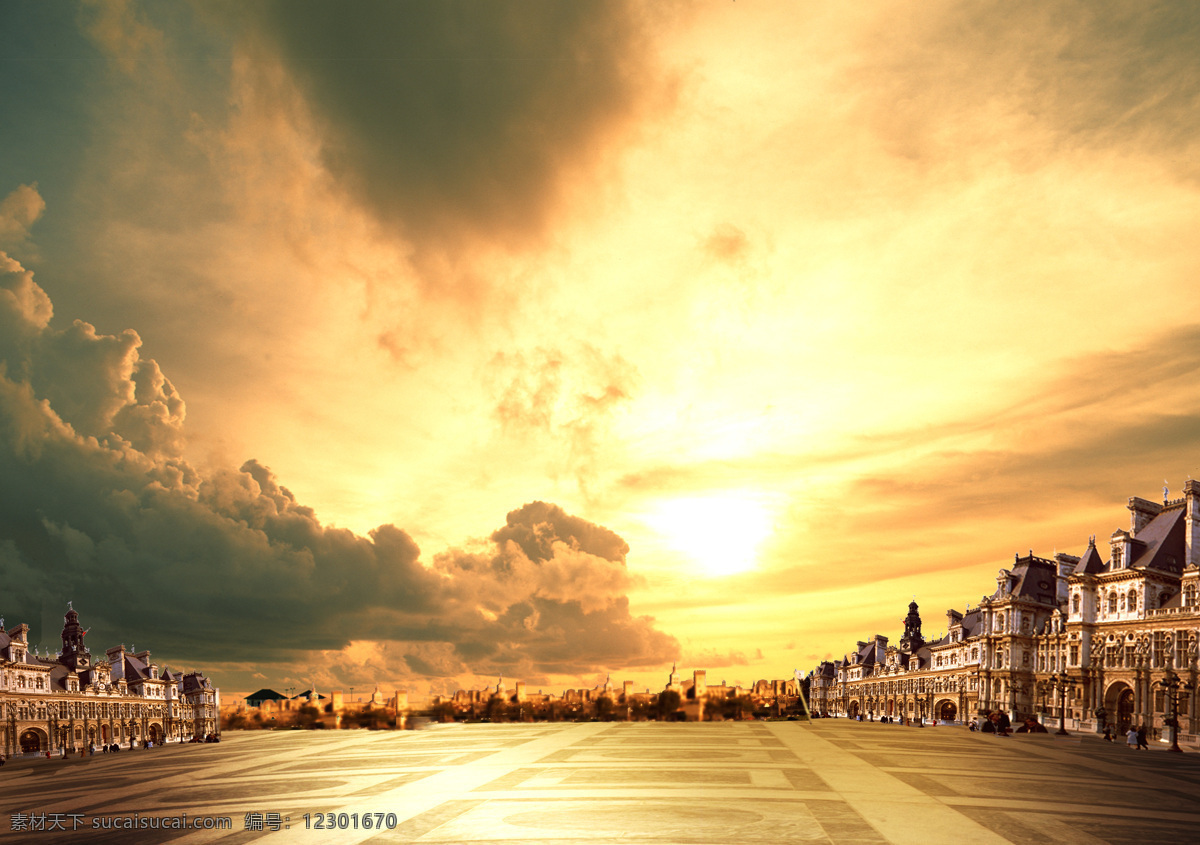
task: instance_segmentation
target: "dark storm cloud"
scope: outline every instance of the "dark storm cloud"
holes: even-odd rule
[[[258,461],[202,476],[181,458],[185,404],[153,360],[140,358],[137,334],[103,335],[84,322],[56,330],[49,299],[21,264],[0,252],[0,568],[9,619],[52,619],[70,599],[95,627],[98,644],[116,636],[149,645],[164,655],[203,662],[285,661],[309,651],[340,649],[352,640],[388,640],[380,655],[404,672],[440,674],[511,667],[532,672],[579,672],[663,662],[675,654],[678,643],[655,628],[651,619],[631,617],[625,592],[631,581],[623,563],[628,547],[615,533],[539,501],[514,511],[484,548],[440,554],[431,567],[422,566],[418,546],[406,532],[392,525],[379,526],[366,537],[325,525]],[[41,631],[42,640],[53,643],[54,632]]]
[[[346,5],[323,2],[274,2],[257,7],[256,21],[264,39],[273,44],[302,89],[324,130],[326,165],[385,220],[395,222],[422,243],[431,237],[446,246],[476,235],[516,245],[540,234],[561,196],[564,180],[593,165],[655,92],[644,23],[637,5],[611,2],[437,3],[367,0]]]

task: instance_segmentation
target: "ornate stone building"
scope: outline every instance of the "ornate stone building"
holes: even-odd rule
[[[69,751],[117,743],[124,747],[145,742],[181,741],[219,733],[219,693],[200,672],[176,672],[151,662],[149,651],[127,653],[123,645],[108,649],[103,658],[94,659],[85,642],[86,631],[79,623],[77,612],[69,604],[62,633],[62,648],[57,656],[30,654],[27,625],[23,623],[8,631],[0,618],[0,747],[5,755]]]
[[[996,590],[974,607],[947,611],[947,634],[933,641],[924,640],[916,601],[911,602],[898,646],[879,635],[859,644],[841,660],[823,662],[809,675],[812,710],[833,715],[959,721],[989,711],[1005,711],[1014,722],[1033,715],[1049,727],[1101,731],[1107,723],[1122,731],[1132,724],[1147,726],[1153,735],[1168,738],[1177,713],[1179,743],[1197,745],[1200,722],[1197,706],[1200,573],[1200,482],[1188,480],[1183,497],[1160,504],[1136,497],[1129,499],[1130,527],[1112,533],[1105,558],[1092,537],[1083,555],[1016,556],[1011,568],[999,570]]]

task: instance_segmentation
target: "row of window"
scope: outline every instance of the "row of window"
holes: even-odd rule
[[[1109,592],[1106,599],[1105,608],[1108,614],[1115,614],[1119,612],[1136,612],[1139,607],[1139,595],[1137,589],[1132,589],[1125,593],[1120,593],[1114,590]],[[1190,606],[1195,605],[1196,590],[1195,585],[1189,583],[1184,589],[1183,605]],[[1147,605],[1146,610],[1164,606],[1173,595],[1170,591],[1163,591],[1159,596],[1156,605]],[[1082,599],[1081,595],[1077,593],[1072,596],[1072,614],[1077,615],[1081,614]]]

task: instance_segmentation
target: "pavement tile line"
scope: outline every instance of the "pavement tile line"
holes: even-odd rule
[[[372,797],[370,806],[361,803],[313,809],[325,813],[346,814],[381,811],[395,814],[399,823],[403,823],[481,785],[516,769],[534,764],[556,751],[592,736],[609,726],[605,723],[569,724],[560,726],[548,735],[529,732],[519,746],[502,748],[481,759],[445,770]],[[320,841],[351,845],[379,836],[378,830],[343,830],[321,834]],[[273,845],[294,842],[302,829],[303,820],[292,815],[292,829],[267,834],[253,841]],[[222,837],[204,832],[198,832],[176,840],[181,843],[196,843],[214,841]]]
[[[196,781],[195,776],[189,771],[148,781],[143,788],[132,790],[102,790],[85,794],[73,800],[46,799],[53,791],[40,792],[38,801],[27,802],[28,809],[70,813],[88,810],[106,810],[112,798],[118,796],[124,801],[151,796],[174,787],[194,788]],[[207,770],[210,778],[227,777],[229,773],[266,766],[278,761],[295,760],[298,756],[295,747],[247,759],[237,758],[220,762]],[[158,750],[129,751],[130,755],[156,755],[143,757],[139,760],[122,758],[121,762],[135,767],[144,764],[183,767],[188,761],[185,756],[190,749],[186,746],[169,746]],[[368,735],[356,736],[350,735],[347,743],[355,746],[369,744],[371,739]],[[91,758],[97,762],[104,762],[104,754],[99,759]],[[163,755],[163,751],[171,753],[170,757]],[[318,752],[312,749],[307,756]],[[53,765],[53,761],[47,761],[47,765]]]
[[[973,845],[1011,845],[1010,840],[1001,837],[951,807],[858,758],[856,754],[823,737],[810,727],[800,728],[795,723],[776,722],[767,724],[769,728],[801,762],[808,765],[888,842],[894,845],[928,845],[932,842],[969,842]]]
[[[1087,736],[1068,744],[1039,737],[989,738],[950,728],[932,732],[899,727],[881,730],[843,720],[818,720],[810,724],[792,722],[704,724],[576,723],[528,726],[460,725],[417,732],[231,733],[220,746],[167,748],[70,762],[34,761],[34,780],[18,762],[0,795],[0,807],[66,813],[96,806],[95,815],[136,812],[145,815],[229,815],[233,831],[189,831],[170,842],[204,843],[283,842],[339,843],[486,842],[492,845],[648,843],[811,842],[821,845],[990,845],[994,843],[1090,845],[1110,842],[1196,845],[1200,834],[1200,755],[1136,754]],[[395,830],[304,831],[303,812],[394,813]],[[250,811],[290,814],[292,829],[275,833],[243,830],[243,816]],[[20,840],[7,835],[8,820],[0,816],[0,843]],[[1069,795],[1051,786],[1066,782],[1076,790]]]

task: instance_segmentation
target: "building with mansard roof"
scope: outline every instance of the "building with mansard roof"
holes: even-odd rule
[[[72,751],[116,744],[124,748],[149,742],[182,741],[219,734],[219,692],[201,672],[172,670],[152,662],[150,651],[127,652],[124,645],[108,649],[102,658],[94,659],[85,641],[87,631],[79,623],[78,613],[68,604],[62,632],[62,650],[55,656],[30,654],[27,625],[23,623],[8,631],[0,618],[0,747],[6,755]]]
[[[1128,499],[1129,528],[1115,530],[1103,548],[1091,537],[1082,556],[1056,554],[1053,559],[1017,554],[1010,568],[999,569],[995,590],[973,607],[946,611],[946,633],[931,642],[923,639],[918,605],[914,599],[903,622],[904,634],[894,646],[881,634],[859,643],[840,660],[822,662],[809,674],[811,707],[818,713],[851,717],[957,722],[994,712],[1005,712],[1015,724],[1031,716],[1049,727],[1100,732],[1107,725],[1124,732],[1131,725],[1147,727],[1152,736],[1200,746],[1198,641],[1200,628],[1200,482],[1188,480],[1183,497],[1160,504],[1138,497]]]

